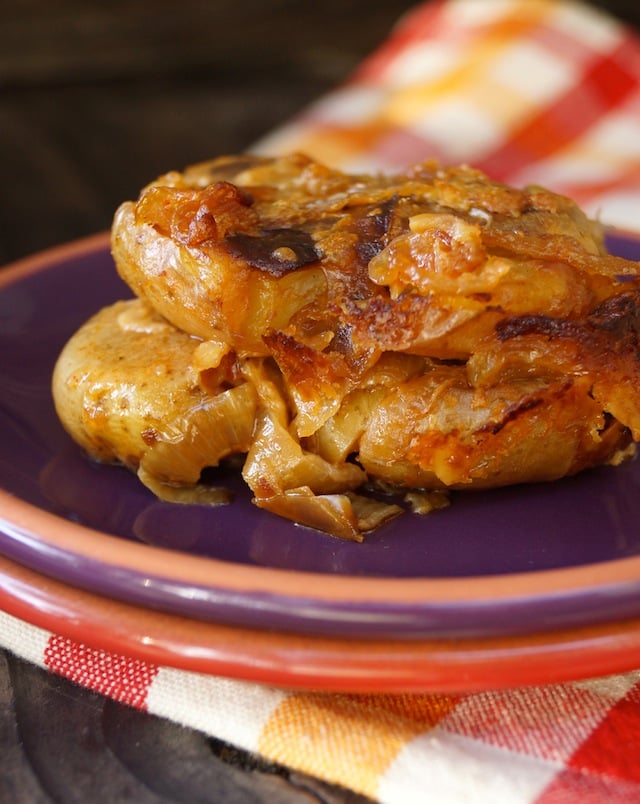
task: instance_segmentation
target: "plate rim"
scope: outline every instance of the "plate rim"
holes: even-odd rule
[[[139,572],[141,563],[159,578],[239,595],[249,592],[270,596],[282,601],[304,601],[334,604],[383,605],[395,607],[454,606],[511,601],[529,603],[541,598],[548,601],[551,587],[560,599],[579,593],[607,594],[624,587],[625,594],[640,593],[640,555],[577,566],[494,575],[396,578],[326,573],[256,566],[203,556],[194,556],[153,545],[131,542],[50,513],[0,487],[0,529],[23,544],[38,544],[43,552],[59,549],[88,561],[96,561],[113,569]],[[110,232],[101,232],[44,250],[11,263],[0,270],[0,291],[30,274],[53,269],[70,259],[99,253],[109,246]],[[640,234],[616,229],[613,236],[640,243]],[[162,566],[172,566],[172,574],[169,580]]]
[[[537,591],[548,591],[547,577],[552,581],[562,578],[566,580],[561,593],[587,587],[604,590],[611,584],[640,582],[640,555],[566,568],[535,570],[525,572],[456,577],[420,577],[398,578],[327,573],[257,566],[179,552],[163,547],[130,541],[71,521],[46,511],[0,488],[0,530],[13,529],[11,537],[25,541],[31,539],[46,546],[63,549],[67,554],[98,561],[109,566],[139,569],[139,560],[145,558],[148,573],[162,577],[161,567],[172,563],[172,577],[195,586],[199,584],[211,586],[211,573],[214,568],[224,574],[222,587],[241,592],[249,588],[259,592],[272,592],[278,582],[295,580],[296,594],[283,596],[341,601],[348,586],[348,597],[374,601],[386,601],[390,592],[396,600],[409,603],[423,600],[426,584],[435,601],[457,602],[464,591],[464,601],[481,602],[485,600],[530,598]],[[109,555],[104,555],[104,545],[110,548]],[[487,586],[491,586],[491,595],[487,597]],[[309,588],[319,592],[310,596]]]
[[[91,592],[73,588],[0,556],[0,610],[20,621],[44,630],[49,636],[71,640],[86,647],[150,663],[159,668],[169,667],[179,670],[292,689],[352,694],[467,693],[573,681],[635,670],[640,652],[640,619],[518,636],[466,640],[426,639],[397,642],[382,639],[364,640],[302,635],[189,620],[168,613],[144,609],[122,601],[106,599]],[[21,647],[8,644],[4,646],[19,652]]]

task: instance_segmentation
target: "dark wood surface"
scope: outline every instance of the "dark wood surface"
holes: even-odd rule
[[[310,804],[317,801],[326,804],[364,804],[367,799],[296,772],[271,764],[197,732],[118,704],[0,651],[0,747],[2,751],[0,778],[0,801],[7,804],[121,804],[165,804],[169,802],[241,804]]]
[[[102,2],[19,0],[0,11],[0,163],[4,189],[0,197],[0,264],[47,246],[107,228],[118,202],[136,196],[143,184],[167,170],[221,154],[239,152],[343,78],[383,38],[391,25],[412,4],[407,0],[323,0],[322,4],[290,0],[269,3],[258,0],[106,0]]]
[[[16,0],[0,9],[0,264],[109,227],[115,207],[160,173],[223,153],[238,152],[344,78],[357,63],[381,41],[395,20],[413,4],[405,0],[342,0],[261,2],[257,0],[105,0],[101,2]],[[361,797],[258,760],[218,741],[120,705],[0,652],[0,801],[33,804],[84,802],[269,802],[287,804],[296,802],[361,803]],[[640,24],[640,7],[636,1],[596,3],[636,26]]]

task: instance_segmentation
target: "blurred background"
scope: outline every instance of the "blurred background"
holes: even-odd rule
[[[0,265],[58,244],[108,229],[119,202],[136,196],[143,185],[165,171],[221,154],[241,151],[340,82],[384,40],[393,25],[416,2],[402,0],[150,0],[13,0],[0,6]],[[25,783],[34,784],[32,766],[40,770],[39,784],[51,790],[75,791],[80,802],[88,776],[81,771],[90,765],[108,785],[131,784],[131,774],[138,772],[144,780],[170,756],[182,770],[175,784],[198,783],[224,771],[228,802],[318,801],[363,804],[361,797],[334,791],[300,775],[267,767],[218,741],[207,741],[179,728],[86,691],[0,653],[0,686],[3,690],[0,746],[8,758],[3,773],[27,803],[63,800],[56,794],[50,798],[38,787],[32,799],[25,791]],[[590,1],[640,30],[639,0]],[[114,777],[114,743],[128,762]],[[79,760],[75,763],[56,762],[59,755]],[[161,776],[163,783],[175,770],[174,766]],[[51,742],[63,740],[52,754]],[[212,754],[220,759],[212,772]]]
[[[18,0],[3,4],[0,19],[0,265],[52,245],[108,228],[117,203],[136,194],[145,183],[167,170],[224,153],[240,151],[339,82],[382,41],[396,20],[416,3],[406,0],[324,0],[321,4],[300,0],[111,0]],[[594,3],[633,25],[640,26],[640,6],[636,0]]]

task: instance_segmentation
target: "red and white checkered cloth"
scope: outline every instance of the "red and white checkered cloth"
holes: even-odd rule
[[[259,151],[271,153],[300,149],[334,166],[354,170],[395,170],[432,156],[445,164],[470,163],[495,179],[520,186],[534,182],[574,198],[590,215],[625,228],[640,230],[640,43],[636,33],[592,6],[566,0],[434,0],[418,6],[401,20],[386,40],[343,85],[257,145]]]
[[[350,80],[258,145],[257,150],[272,152],[300,148],[331,164],[352,169],[394,169],[433,156],[445,163],[467,161],[512,184],[540,183],[570,195],[606,222],[640,230],[640,45],[634,33],[588,5],[548,0],[450,0],[421,4],[400,23]],[[0,612],[0,644],[31,661],[119,701],[195,728],[265,757],[386,802],[528,802],[640,802],[640,671],[613,677],[504,691],[466,694],[357,695],[285,690],[163,667],[86,647]]]
[[[424,801],[483,804],[552,804],[575,801],[608,804],[640,802],[640,671],[605,678],[511,690],[464,694],[344,694],[284,690],[252,683],[174,669],[97,650],[47,632],[0,611],[0,634],[3,645],[26,659],[115,700],[189,726],[284,765],[391,804],[409,804]]]

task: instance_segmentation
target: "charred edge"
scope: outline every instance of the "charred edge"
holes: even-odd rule
[[[350,356],[353,352],[353,340],[352,336],[353,332],[353,327],[343,323],[336,327],[333,337],[329,345],[331,350],[339,353],[345,356]]]
[[[521,336],[530,335],[542,335],[551,338],[572,338],[584,340],[589,334],[606,333],[619,342],[632,340],[636,343],[640,338],[640,298],[637,292],[619,294],[603,301],[585,320],[580,322],[540,315],[527,315],[508,318],[496,323],[495,331],[499,340],[504,341]]]
[[[522,336],[536,334],[551,337],[571,337],[576,335],[576,323],[563,319],[554,318],[542,315],[528,315],[504,319],[496,324],[495,331],[499,340],[503,341]]]
[[[280,277],[301,267],[320,260],[321,256],[309,232],[300,229],[285,228],[266,230],[257,236],[243,233],[237,233],[225,236],[226,249],[232,257],[242,260],[251,266],[276,277]]]
[[[530,411],[544,404],[545,400],[541,397],[537,396],[533,396],[528,399],[516,403],[508,408],[502,419],[498,422],[491,425],[487,425],[484,429],[494,435],[498,434],[506,425],[513,421],[521,415]],[[557,399],[562,398],[573,385],[573,379],[568,379],[559,387],[554,391],[553,396]]]
[[[607,299],[595,309],[589,320],[593,327],[597,329],[612,332],[618,336],[626,335],[630,332],[638,333],[640,329],[640,316],[639,299],[637,293],[623,293]]]
[[[356,251],[358,258],[362,264],[366,265],[376,256],[380,253],[387,244],[388,236],[392,226],[398,198],[395,196],[370,210],[368,214],[357,220],[355,228],[358,239],[356,246]]]

